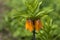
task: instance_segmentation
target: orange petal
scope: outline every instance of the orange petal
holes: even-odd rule
[[[38,19],[39,20],[35,20],[35,27],[36,31],[39,31],[41,29],[42,25],[41,21]]]
[[[30,31],[31,33],[33,30],[33,24],[32,20],[26,20],[26,29]]]

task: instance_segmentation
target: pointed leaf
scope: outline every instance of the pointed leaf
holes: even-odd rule
[[[40,12],[38,12],[36,16],[38,16],[41,15],[39,16],[45,15],[53,11],[53,9],[49,9],[51,10],[44,10]]]

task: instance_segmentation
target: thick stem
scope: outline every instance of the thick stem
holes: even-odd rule
[[[33,33],[33,40],[36,40],[36,35],[35,37],[36,32],[35,31],[35,27],[32,28],[34,28]],[[34,20],[33,21],[33,25],[35,25]]]
[[[35,29],[34,27],[33,36],[33,40],[36,40],[35,33]]]

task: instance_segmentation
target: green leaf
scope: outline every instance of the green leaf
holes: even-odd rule
[[[54,10],[52,9],[47,9],[49,10],[45,10],[38,12],[36,16],[40,16],[39,15],[41,16],[46,15]]]
[[[28,1],[26,1],[25,4],[27,8],[28,10],[29,8],[29,11],[33,12],[31,4],[28,3]]]

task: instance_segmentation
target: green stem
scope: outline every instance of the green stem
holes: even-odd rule
[[[34,27],[33,36],[33,40],[36,40],[35,33],[35,29]]]

